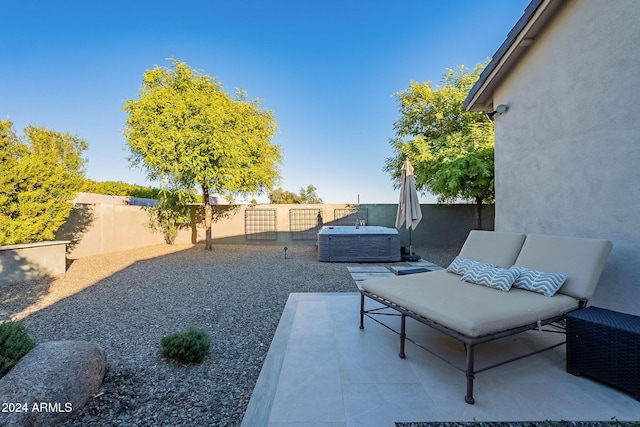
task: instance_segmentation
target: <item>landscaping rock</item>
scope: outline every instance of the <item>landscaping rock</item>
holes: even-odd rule
[[[57,341],[40,344],[30,352],[4,377],[0,381],[0,424],[4,426],[53,426],[59,424],[87,402],[98,391],[106,371],[107,359],[105,351],[95,343],[80,341]]]

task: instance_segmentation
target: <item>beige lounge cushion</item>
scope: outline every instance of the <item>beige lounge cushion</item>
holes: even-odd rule
[[[444,271],[440,271],[367,280],[362,283],[363,289],[466,336],[471,337],[478,337],[530,324],[566,313],[579,307],[578,300],[567,295],[557,294],[551,297],[520,289],[512,289],[507,292],[503,292],[483,286],[459,281],[461,277]]]
[[[460,258],[461,257],[492,264],[502,268],[508,268],[513,265],[525,240],[525,235],[518,233],[471,230],[459,254]]]
[[[590,299],[594,292],[604,266],[613,245],[609,240],[530,234],[526,239],[514,264],[520,266],[552,273],[561,273],[567,275],[567,279],[557,293],[568,295],[578,299],[585,300]]]

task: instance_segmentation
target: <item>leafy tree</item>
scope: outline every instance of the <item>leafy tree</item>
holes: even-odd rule
[[[430,82],[423,83],[411,82],[409,88],[395,94],[399,104],[400,116],[394,124],[395,138],[390,141],[395,156],[386,160],[384,170],[390,173],[397,187],[400,182],[402,164],[407,157],[414,166],[418,190],[428,191],[438,196],[440,202],[451,202],[461,199],[474,200],[476,207],[476,228],[482,228],[482,204],[494,202],[494,159],[493,124],[482,112],[467,112],[463,105],[464,99],[486,65],[481,63],[470,72],[462,65],[457,70],[447,69],[443,76],[442,85],[433,89]]]
[[[304,204],[318,204],[322,203],[322,199],[318,196],[316,187],[312,185],[308,185],[306,189],[300,188],[299,203]]]
[[[278,188],[274,190],[269,194],[270,203],[275,204],[293,204],[297,202],[298,195],[289,191],[283,190],[282,188]]]
[[[248,101],[240,90],[234,98],[224,91],[221,84],[212,77],[191,69],[186,63],[173,59],[173,67],[157,67],[144,73],[141,95],[135,100],[128,100],[123,108],[128,114],[124,132],[131,152],[130,161],[135,165],[143,167],[152,181],[160,180],[167,189],[189,189],[197,186],[201,189],[205,208],[206,250],[212,250],[211,233],[212,209],[209,200],[209,193],[214,192],[231,199],[238,195],[258,194],[272,188],[278,178],[278,166],[281,161],[281,148],[271,142],[277,125],[271,111],[263,109],[260,100]]]
[[[2,165],[2,174],[0,174],[0,245],[29,243],[55,239],[55,233],[67,218],[72,208],[72,201],[84,181],[84,168],[85,160],[80,156],[89,145],[80,138],[64,133],[48,130],[43,127],[27,126],[24,130],[24,136],[20,137],[15,133],[12,122],[0,120],[0,161]]]
[[[162,232],[165,238],[166,243],[173,244],[180,229],[184,229],[190,227],[192,222],[191,213],[191,209],[188,203],[195,203],[197,196],[192,192],[161,190],[159,194],[159,198],[155,207],[146,208],[149,214],[150,220],[149,226],[154,230]]]
[[[322,199],[318,196],[316,187],[312,185],[308,185],[307,188],[300,188],[300,195],[279,188],[273,191],[269,195],[270,203],[275,204],[315,204],[322,203]]]

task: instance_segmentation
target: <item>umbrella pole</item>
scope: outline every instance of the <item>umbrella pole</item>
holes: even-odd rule
[[[403,260],[408,261],[416,261],[420,260],[420,257],[413,254],[412,243],[412,229],[410,226],[409,231],[409,254],[403,256]]]

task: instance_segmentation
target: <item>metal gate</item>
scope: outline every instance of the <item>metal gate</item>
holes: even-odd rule
[[[276,209],[247,209],[245,212],[245,235],[247,240],[277,240],[276,223]]]
[[[323,226],[323,213],[321,208],[310,209],[290,209],[289,214],[290,229],[292,240],[316,240],[318,230]]]
[[[334,209],[334,225],[339,226],[355,226],[356,224],[360,224],[360,221],[364,221],[364,225],[368,225],[368,208],[363,208],[355,207],[357,208],[339,209]]]

